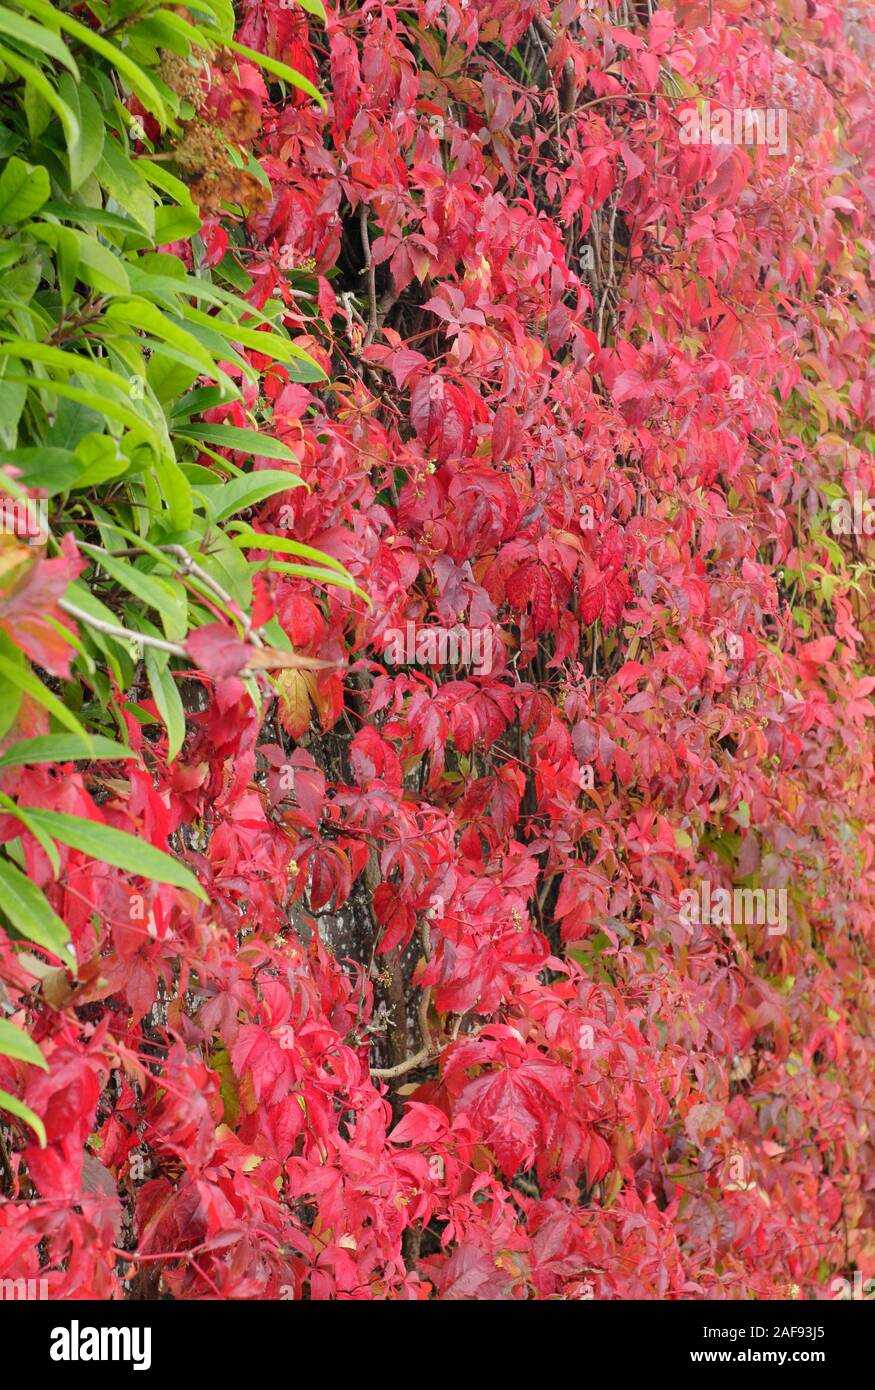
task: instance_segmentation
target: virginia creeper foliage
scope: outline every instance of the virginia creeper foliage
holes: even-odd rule
[[[875,489],[871,214],[875,211],[874,21],[869,0],[372,0],[329,5],[240,0],[233,49],[220,5],[148,11],[158,28],[138,38],[133,4],[87,2],[66,10],[108,40],[127,25],[175,105],[166,123],[124,70],[104,92],[106,130],[167,201],[139,241],[80,207],[124,214],[119,151],[77,192],[59,111],[49,102],[2,157],[46,164],[45,204],[8,219],[3,243],[33,238],[32,321],[3,326],[13,365],[95,386],[35,343],[134,375],[147,337],[170,355],[142,359],[150,418],[112,416],[125,468],[75,442],[37,471],[35,447],[62,448],[49,384],[14,418],[1,461],[18,494],[47,500],[54,550],[5,536],[0,675],[18,691],[0,756],[5,932],[0,938],[2,1183],[0,1275],[46,1276],[53,1297],[298,1299],[827,1298],[836,1274],[875,1275],[872,1008],[875,656],[869,531],[833,525],[837,508]],[[701,886],[784,893],[787,923],[683,919],[681,895]],[[690,112],[711,109],[784,113],[784,142],[689,139]],[[388,659],[389,641],[428,628],[487,635],[488,661]],[[54,816],[125,832],[174,861],[157,869],[78,832]],[[196,64],[185,32],[215,10],[216,41]],[[60,204],[75,199],[95,245],[66,238]],[[62,737],[64,755],[30,761],[20,739]],[[129,756],[77,746],[78,730],[122,741]],[[127,292],[98,254],[125,258]],[[13,96],[28,85],[18,63],[3,79]],[[21,1],[14,13],[36,20],[54,7]]]

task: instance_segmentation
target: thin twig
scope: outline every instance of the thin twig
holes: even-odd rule
[[[362,202],[359,213],[359,220],[361,240],[365,263],[364,269],[367,273],[368,281],[369,315],[368,326],[363,346],[369,345],[378,329],[376,289],[376,274],[371,252],[368,230],[368,206]]]
[[[64,599],[59,599],[58,606],[67,614],[87,626],[108,636],[118,638],[136,643],[144,647],[148,647],[168,652],[173,655],[188,659],[188,655],[184,647],[178,644],[96,618]]]
[[[541,53],[544,63],[547,77],[556,97],[556,127],[557,149],[561,142],[561,117],[562,111],[560,95],[555,83],[549,61],[539,29],[539,21],[536,21],[533,27],[534,36]],[[550,29],[546,21],[541,21],[545,28]]]
[[[431,1001],[432,989],[430,984],[422,991],[418,1011],[418,1019],[422,1044],[428,1050],[434,1047],[428,1020],[428,1013]],[[427,919],[423,919],[420,928],[420,935],[426,966],[430,959],[431,950],[430,929]]]
[[[596,332],[599,342],[603,344],[602,333],[604,314],[607,302],[608,292],[614,285],[614,241],[617,212],[617,201],[615,197],[612,203],[607,242],[608,256],[608,269],[601,295],[598,312]]]
[[[162,551],[171,553],[180,561],[183,571],[192,575],[213,592],[216,597],[231,610],[233,614],[240,622],[248,640],[257,646],[264,646],[263,640],[253,629],[251,621],[247,614],[241,611],[233,598],[215,579],[196,562],[183,546],[176,544],[167,544],[160,547]]]

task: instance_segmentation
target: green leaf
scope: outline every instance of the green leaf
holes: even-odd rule
[[[47,446],[43,448],[24,448],[17,450],[0,452],[0,465],[13,464],[19,471],[18,481],[28,487],[38,487],[44,489],[52,496],[67,490],[76,479],[79,469],[74,453],[67,449]]]
[[[42,1148],[46,1147],[47,1140],[46,1133],[42,1120],[25,1104],[4,1090],[0,1089],[0,1110],[4,1110],[25,1121],[36,1133]]]
[[[199,231],[202,223],[202,217],[196,209],[177,206],[158,206],[155,213],[155,241],[159,244],[167,244],[179,240],[187,239]]]
[[[62,398],[59,402],[54,421],[46,435],[46,442],[53,448],[74,451],[82,439],[93,433],[102,431],[104,423],[101,413],[85,405]]]
[[[27,399],[27,381],[17,381],[15,373],[10,373],[0,366],[0,440],[7,446],[14,446],[18,423]]]
[[[345,566],[328,554],[320,550],[289,538],[256,531],[245,522],[236,521],[231,523],[227,529],[235,533],[234,544],[240,547],[291,554],[313,561],[323,568],[333,569],[342,574],[348,575]]]
[[[0,806],[7,812],[15,817],[36,840],[49,860],[53,873],[56,878],[60,875],[61,867],[60,855],[55,844],[42,830],[29,820],[27,816],[16,803],[4,793],[0,793]]]
[[[93,236],[81,231],[72,232],[78,243],[80,264],[79,277],[99,294],[109,296],[130,294],[130,284],[123,260]]]
[[[269,497],[305,484],[297,475],[271,470],[263,470],[236,478],[215,487],[197,489],[198,495],[204,498],[212,522],[218,522]]]
[[[36,15],[51,24],[56,24],[106,59],[126,80],[145,108],[158,119],[163,128],[168,122],[168,113],[160,94],[149,76],[119,48],[109,42],[100,35],[68,14],[58,10],[43,0],[16,0],[22,9]]]
[[[5,858],[0,858],[0,889],[2,893],[2,910],[20,935],[63,958],[68,965],[76,963],[67,926],[53,909],[42,891],[14,865]]]
[[[66,351],[46,343],[21,340],[16,338],[6,342],[0,342],[0,356],[9,356],[37,362],[60,371],[88,376],[99,382],[129,396],[130,383],[116,373],[85,356]],[[54,381],[40,379],[33,384],[54,390]],[[102,399],[97,397],[98,408]]]
[[[70,228],[58,226],[56,230],[57,240],[57,258],[58,280],[62,301],[65,309],[73,297],[78,276],[79,264],[79,247],[76,237]]]
[[[217,26],[222,42],[226,42],[228,38],[233,37],[235,22],[233,7],[229,0],[193,0],[188,9],[210,15],[211,21]]]
[[[22,699],[22,692],[19,686],[0,674],[0,737],[4,737],[17,719]]]
[[[267,623],[262,625],[260,631],[270,644],[280,650],[292,651],[293,647],[289,638],[281,626],[275,614]]]
[[[114,139],[110,138],[105,141],[101,157],[95,169],[95,175],[101,185],[107,189],[120,211],[134,220],[153,241],[155,230],[155,198],[149,186],[130,157],[121,150]]]
[[[27,122],[28,130],[32,141],[36,142],[44,132],[51,120],[52,109],[41,94],[36,89],[32,83],[25,82],[23,101],[23,106]]]
[[[172,405],[171,410],[172,420],[181,422],[173,428],[185,428],[185,423],[190,421],[195,416],[227,401],[220,387],[213,386],[198,386]]]
[[[17,14],[2,6],[0,10],[0,32],[33,49],[36,55],[45,54],[56,59],[74,75],[78,77],[78,68],[67,46],[56,33]]]
[[[32,87],[45,104],[57,114],[62,124],[68,149],[78,141],[80,136],[79,124],[75,115],[38,68],[11,51],[4,45],[0,45],[0,58]],[[42,132],[32,130],[34,136]]]
[[[188,530],[192,523],[194,512],[192,489],[180,467],[173,458],[162,457],[156,461],[155,468],[172,525],[178,530]]]
[[[78,736],[66,734],[44,735],[20,741],[0,756],[0,769],[16,766],[58,762],[116,760],[137,760],[138,755],[123,745],[101,735],[91,734],[91,751],[86,753]]]
[[[52,200],[42,208],[42,216],[49,214],[64,221],[121,233],[125,238],[135,238],[139,245],[148,245],[149,239],[141,226],[129,217],[118,213],[108,211],[104,208],[62,203]]]
[[[231,381],[221,373],[212,357],[195,337],[150,302],[140,297],[135,297],[128,300],[116,299],[108,308],[104,317],[110,323],[121,322],[163,339],[177,347],[194,360],[205,374],[217,380],[223,378],[233,390]]]
[[[253,569],[267,569],[272,572],[284,574],[307,579],[313,583],[323,583],[346,589],[362,598],[372,607],[371,601],[348,574],[340,574],[332,569],[322,569],[304,565],[272,560],[265,563],[253,563]]]
[[[159,47],[168,48],[186,57],[192,47],[209,47],[219,36],[205,25],[203,33],[169,9],[155,9],[130,32],[135,39],[145,39]]]
[[[184,211],[197,217],[200,222],[200,217],[187,186],[176,176],[171,173],[162,165],[153,163],[145,158],[137,161],[137,175],[172,198]],[[184,276],[184,269],[181,262],[177,262],[180,268]]]
[[[256,65],[260,66],[273,75],[280,78],[308,94],[324,109],[326,105],[324,98],[315,86],[299,72],[282,62],[250,49],[232,40],[226,45],[232,50]]]
[[[277,332],[263,332],[235,323],[231,323],[218,316],[209,316],[201,311],[186,307],[185,316],[188,321],[200,324],[204,328],[220,334],[231,342],[243,345],[283,363],[293,369],[289,374],[291,380],[305,383],[325,380],[325,372],[305,351]]]
[[[82,632],[105,656],[119,687],[124,690],[132,683],[134,668],[124,639],[113,638],[90,628],[86,622]],[[118,624],[117,616],[99,600],[81,580],[75,580],[66,591],[64,598],[89,617],[105,623]]]
[[[0,219],[7,224],[18,223],[32,216],[48,199],[50,192],[49,175],[43,166],[30,166],[15,156],[11,156],[0,178]]]
[[[9,372],[0,384],[20,383],[26,386],[37,387],[50,393],[76,402],[94,412],[99,408],[103,415],[141,433],[150,429],[150,424],[135,410],[106,395],[100,396],[96,392],[51,378],[21,377]],[[170,451],[170,442],[164,436],[164,432],[156,429],[153,424],[151,438],[156,445],[161,444],[166,451]],[[84,369],[88,369],[93,365],[87,357],[81,360]],[[111,377],[114,373],[108,372],[104,374]],[[0,344],[0,357],[4,346]]]
[[[86,751],[84,757],[90,752],[91,743],[87,732],[69,709],[34,675],[29,666],[18,666],[6,656],[0,654],[0,675],[42,704],[59,722],[81,738]]]
[[[157,577],[138,568],[125,559],[113,556],[97,547],[82,542],[79,548],[92,557],[110,577],[141,601],[161,614],[164,630],[167,637],[173,640],[183,637],[187,630],[187,601],[184,590],[178,582]]]
[[[80,128],[79,139],[68,149],[71,191],[80,187],[94,170],[102,153],[105,136],[105,129],[102,111],[88,83],[77,84],[69,74],[63,73],[59,82],[59,92],[76,115]]]
[[[47,833],[55,839],[92,857],[137,876],[172,885],[193,893],[203,901],[208,901],[206,893],[192,872],[169,855],[134,835],[97,822],[40,808],[26,807],[26,814]]]
[[[187,365],[166,351],[153,354],[149,361],[147,371],[147,379],[150,388],[158,400],[165,408],[182,393],[188,390],[197,379],[200,369],[193,364]]]
[[[297,463],[299,458],[291,449],[280,441],[265,436],[256,431],[223,424],[213,425],[200,423],[173,431],[179,436],[245,452],[253,456]]]
[[[125,473],[130,465],[130,460],[121,452],[115,440],[109,435],[91,433],[84,436],[77,444],[75,454],[78,472],[75,482],[75,488],[89,488]]]
[[[41,1051],[34,1041],[21,1029],[17,1026],[4,1019],[0,1019],[0,1054],[15,1058],[40,1067],[44,1070],[48,1070],[48,1065]]]
[[[172,762],[180,751],[186,732],[185,714],[177,684],[169,668],[167,655],[147,647],[144,657],[155,703],[168,734],[168,763]]]
[[[198,556],[200,565],[231,596],[243,611],[247,611],[252,601],[252,580],[248,564],[220,527],[210,527],[204,535],[202,549]]]

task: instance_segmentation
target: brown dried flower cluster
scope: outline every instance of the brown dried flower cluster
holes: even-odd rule
[[[203,68],[193,66],[185,59],[179,55],[169,51],[163,51],[157,74],[167,87],[183,100],[188,102],[198,110],[206,99]]]
[[[228,50],[220,50],[213,74],[219,78],[219,88],[210,90],[204,82],[205,73],[171,52],[163,52],[159,74],[169,88],[195,108],[198,114],[194,119],[183,122],[183,135],[175,151],[176,160],[197,205],[207,215],[217,215],[225,204],[243,205],[251,212],[262,207],[269,196],[268,189],[249,171],[238,167],[232,156],[233,146],[244,147],[252,141],[260,129],[260,112],[238,95],[223,94],[222,73],[231,70],[235,56]]]

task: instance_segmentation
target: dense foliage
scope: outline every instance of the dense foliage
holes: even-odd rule
[[[875,430],[871,216],[875,208],[874,15],[868,0],[575,0],[243,1],[5,0],[0,11],[0,482],[8,495],[0,544],[0,1108],[0,1276],[46,1278],[53,1298],[830,1298],[835,1275],[875,1274],[872,979],[875,820],[869,495]],[[714,135],[719,112],[764,112],[763,132]],[[753,902],[760,889],[781,915],[707,911],[705,899]]]

